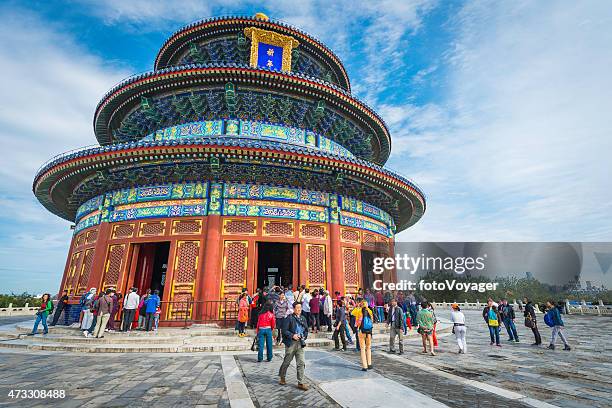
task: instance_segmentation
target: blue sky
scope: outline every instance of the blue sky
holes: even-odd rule
[[[398,240],[423,241],[612,241],[612,195],[610,187],[612,141],[611,82],[612,7],[606,2],[447,1],[421,0],[366,2],[348,1],[179,1],[63,1],[3,2],[0,11],[4,18],[0,31],[0,137],[3,155],[0,171],[0,292],[56,290],[63,271],[71,235],[69,224],[48,213],[33,197],[30,184],[39,165],[56,153],[95,143],[92,130],[92,115],[99,98],[114,84],[130,74],[150,70],[159,47],[172,32],[196,19],[231,14],[251,15],[259,11],[302,28],[329,45],[345,63],[356,95],[376,109],[386,120],[393,135],[393,152],[387,166],[414,180],[428,195],[428,210],[421,222],[398,236]]]

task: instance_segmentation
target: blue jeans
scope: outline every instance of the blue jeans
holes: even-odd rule
[[[508,333],[510,341],[514,340],[518,341],[519,339],[516,327],[512,319],[504,319],[503,322]]]
[[[48,333],[47,318],[47,313],[36,314],[36,319],[32,331],[33,334],[37,333],[39,323],[43,322],[42,323],[44,329],[42,333],[47,334]]]
[[[378,320],[379,324],[380,323],[384,322],[384,306],[377,306]]]
[[[348,325],[345,325],[345,331],[346,337],[348,342],[351,343],[353,342],[352,337],[350,333],[350,330]]]
[[[271,361],[273,357],[272,329],[268,328],[263,329],[259,329],[258,334],[258,361],[263,361],[263,356],[264,338],[266,343],[266,347],[267,361]]]
[[[489,331],[490,335],[491,343],[494,343],[498,345],[500,344],[499,331],[499,326],[489,326]]]

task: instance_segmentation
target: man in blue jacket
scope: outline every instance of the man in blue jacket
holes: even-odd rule
[[[554,351],[557,334],[560,337],[564,344],[564,350],[570,351],[571,349],[563,332],[562,329],[564,326],[559,310],[552,301],[547,301],[547,313],[553,325],[552,330],[551,342],[548,348]]]
[[[508,303],[507,299],[502,299],[500,309],[504,325],[508,333],[509,337],[509,341],[514,341],[518,343],[519,339],[516,327],[514,322],[515,316],[515,312],[512,305]]]
[[[157,309],[160,305],[159,290],[155,290],[152,295],[147,298],[146,303],[146,331],[151,331],[154,320],[154,315]]]

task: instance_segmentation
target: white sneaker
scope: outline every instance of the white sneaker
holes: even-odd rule
[[[89,337],[89,335],[88,331],[83,331],[83,334],[85,338]]]

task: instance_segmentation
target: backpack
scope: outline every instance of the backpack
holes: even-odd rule
[[[552,312],[547,312],[544,316],[544,321],[546,325],[550,327],[554,327],[554,324],[553,319],[551,313]]]
[[[367,331],[372,330],[373,326],[373,324],[372,319],[368,313],[366,313],[363,318],[361,325],[361,329]]]
[[[48,302],[52,303],[51,304],[51,307],[49,311],[49,314],[52,314],[54,310],[54,304],[52,300],[50,298]]]
[[[492,309],[489,310],[488,319],[488,325],[492,327],[498,327],[499,325],[499,323],[497,315]]]
[[[81,297],[79,301],[79,306],[81,306],[81,308],[85,305],[87,297],[87,296],[89,293],[90,292],[85,292]]]

